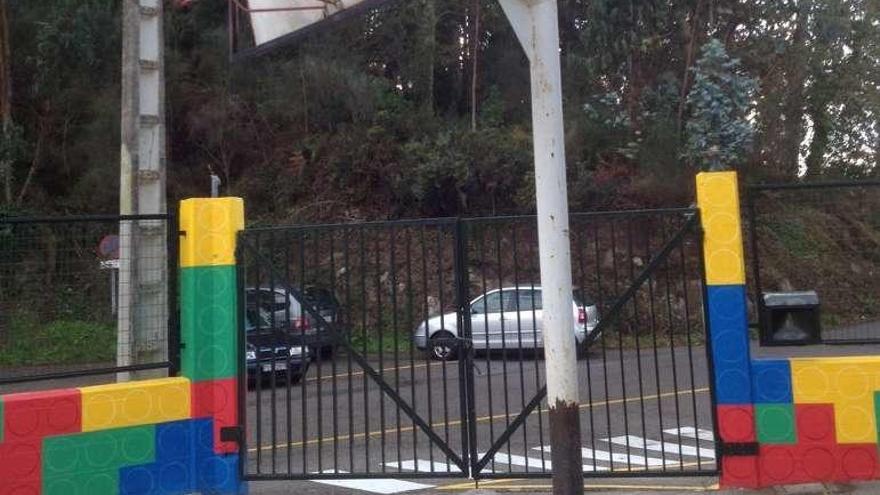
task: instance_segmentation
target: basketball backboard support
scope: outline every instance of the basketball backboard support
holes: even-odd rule
[[[230,47],[231,55],[236,58],[260,55],[294,43],[301,38],[319,30],[328,28],[332,25],[347,18],[361,14],[366,10],[376,7],[389,0],[228,0],[230,20]],[[241,40],[242,33],[248,33],[251,40]],[[242,23],[243,18],[248,25]]]
[[[558,9],[557,0],[498,0],[515,32],[530,63],[536,198],[541,283],[544,288],[544,341],[547,399],[549,412],[554,493],[569,495],[583,495],[583,473],[581,469],[581,448],[578,370],[575,347],[571,338],[571,329],[574,324],[571,308],[572,281],[566,170]],[[251,25],[254,33],[255,46],[250,53],[264,52],[290,42],[344,14],[352,15],[376,5],[384,0],[346,0],[347,10],[329,9],[342,4],[342,0],[249,0]],[[284,3],[288,6],[286,10],[271,7]],[[230,0],[237,4],[245,0]],[[301,8],[292,8],[295,3]]]

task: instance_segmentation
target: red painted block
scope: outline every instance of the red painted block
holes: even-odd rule
[[[761,487],[761,481],[759,475],[757,456],[727,456],[722,459],[720,482],[721,488],[749,488],[756,489]]]
[[[38,440],[30,440],[7,442],[0,444],[0,495],[40,495],[42,488],[42,479],[41,475],[42,469],[40,452],[42,443]]]
[[[798,445],[805,445],[818,444],[825,445],[834,445],[836,442],[836,436],[834,414],[834,406],[830,404],[795,404],[795,411]]]
[[[880,478],[880,459],[878,459],[878,448],[877,444],[841,444],[837,446],[837,481],[867,480]]]
[[[760,471],[760,478],[762,486],[769,486],[806,483],[812,480],[805,470],[802,461],[802,453],[800,447],[791,445],[779,446],[761,446],[758,463]],[[831,457],[829,465],[834,469],[834,459]]]
[[[237,378],[197,382],[192,384],[192,418],[213,418],[214,438],[213,449],[215,453],[234,453],[238,451],[238,445],[233,442],[220,442],[220,428],[238,425]]]
[[[39,440],[47,436],[75,433],[81,431],[81,396],[78,389],[63,389],[40,392],[33,392],[7,395],[3,397],[4,407],[4,442],[31,441]]]
[[[753,405],[717,405],[717,411],[719,431],[722,440],[729,443],[748,442],[756,442],[755,414]]]
[[[15,480],[22,482],[27,481],[40,481],[42,468],[41,463],[41,440],[37,440],[5,442],[0,445],[0,485],[6,486],[7,482]]]
[[[37,480],[28,480],[24,481],[16,480],[11,480],[8,482],[5,480],[0,481],[0,495],[42,495],[42,486],[41,482],[38,478]]]

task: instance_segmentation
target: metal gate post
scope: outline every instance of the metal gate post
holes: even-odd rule
[[[501,0],[500,4],[509,19],[530,63],[536,194],[540,269],[543,293],[544,346],[546,357],[546,376],[551,434],[554,494],[583,494],[583,481],[576,349],[571,335],[574,322],[572,311],[572,282],[563,117],[558,8],[556,0]]]

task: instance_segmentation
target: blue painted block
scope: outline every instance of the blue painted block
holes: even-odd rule
[[[187,458],[193,459],[213,453],[213,418],[202,418],[161,424],[156,426],[156,462],[159,463]]]
[[[790,361],[783,359],[776,360],[754,360],[751,365],[752,375],[752,392],[755,403],[778,404],[789,404],[793,402]]]
[[[227,454],[206,456],[198,461],[197,468],[198,478],[197,489],[200,493],[208,495],[242,495],[247,493],[247,485],[242,482],[239,475],[239,458],[237,454]]]
[[[120,495],[180,495],[191,493],[195,490],[195,475],[193,462],[188,460],[173,461],[162,464],[155,463],[121,470],[120,475]]]
[[[752,404],[752,391],[745,285],[708,286],[708,310],[709,332],[715,372],[716,397],[718,404]]]
[[[195,492],[200,479],[196,471],[200,460],[213,455],[213,421],[211,418],[179,421],[156,425],[156,462],[123,469],[120,473],[120,494],[125,495],[180,495]]]

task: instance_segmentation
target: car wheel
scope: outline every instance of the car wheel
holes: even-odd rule
[[[443,361],[455,360],[457,357],[457,350],[454,344],[455,337],[449,332],[445,331],[441,331],[436,333],[431,337],[429,351],[432,358],[436,360]]]

